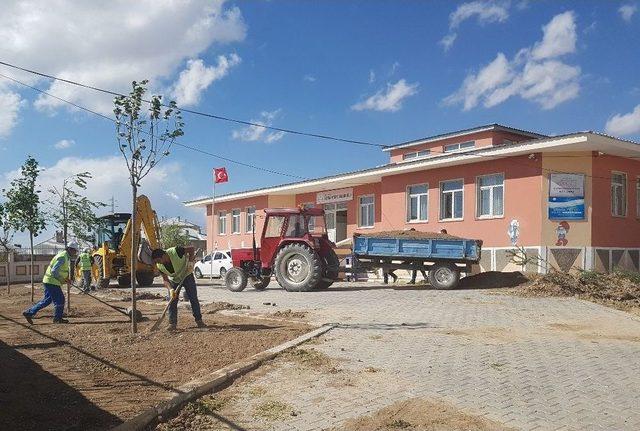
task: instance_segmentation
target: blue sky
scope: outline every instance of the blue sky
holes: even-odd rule
[[[124,92],[132,79],[150,78],[153,89],[193,109],[295,129],[390,145],[430,135],[495,122],[548,134],[558,134],[581,130],[600,130],[635,140],[640,140],[640,14],[638,1],[451,2],[447,1],[334,1],[311,2],[275,1],[233,2],[186,1],[180,7],[162,2],[141,3],[136,11],[117,1],[98,10],[96,5],[61,1],[56,8],[46,8],[43,2],[11,2],[0,20],[0,55],[0,60]],[[44,188],[79,170],[92,170],[96,177],[88,194],[105,200],[115,195],[119,211],[128,211],[128,192],[112,124],[88,114],[77,112],[0,78],[0,181],[6,183],[29,153],[34,155],[47,170],[42,178]],[[315,177],[384,164],[388,157],[378,149],[253,129],[185,114],[186,129],[183,143],[237,160],[304,177]],[[217,189],[222,193],[292,181],[287,177],[261,172],[176,147],[143,187],[162,216],[182,215],[201,222],[202,212],[184,208],[179,202],[211,194],[211,168],[226,165],[231,181]],[[104,113],[110,112],[110,98],[13,71],[0,65],[0,72]]]

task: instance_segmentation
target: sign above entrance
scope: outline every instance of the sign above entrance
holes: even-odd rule
[[[317,198],[316,200],[318,204],[334,203],[350,201],[353,200],[353,188],[346,188],[337,190],[327,191],[317,193]]]

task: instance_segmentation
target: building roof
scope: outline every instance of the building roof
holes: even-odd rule
[[[382,177],[392,175],[464,164],[474,163],[483,160],[489,160],[541,152],[592,151],[600,151],[607,154],[625,157],[640,157],[640,144],[632,141],[617,138],[598,132],[586,131],[520,142],[504,146],[490,146],[449,153],[408,162],[389,164],[377,167],[291,183],[216,196],[216,202],[224,202],[264,195],[280,195],[305,193],[356,186],[381,181]],[[187,207],[204,206],[212,202],[212,197],[183,202]]]
[[[444,139],[456,137],[461,137],[472,134],[487,131],[498,131],[511,132],[532,138],[545,138],[549,136],[533,132],[493,123],[488,125],[481,126],[435,135],[428,137],[405,142],[399,144],[386,146],[382,151],[387,151],[424,144]]]

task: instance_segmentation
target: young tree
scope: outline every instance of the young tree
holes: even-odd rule
[[[6,272],[7,286],[7,293],[10,293],[10,279],[11,275],[10,268],[10,260],[9,256],[13,248],[12,244],[13,240],[14,230],[10,223],[8,210],[5,204],[0,204],[0,251],[3,252],[6,257],[7,268]]]
[[[129,178],[132,191],[132,212],[131,223],[132,227],[136,227],[137,209],[137,193],[143,178],[165,157],[169,155],[169,149],[178,137],[183,135],[183,123],[181,114],[173,101],[166,105],[162,103],[161,96],[153,95],[150,100],[145,100],[147,79],[140,82],[132,81],[132,91],[126,96],[117,96],[114,100],[114,112],[116,119],[116,135],[119,148],[125,160],[129,173]],[[134,230],[131,243],[131,266],[132,316],[136,314],[136,276],[137,254],[140,232]],[[137,333],[137,321],[132,318],[132,332]],[[148,109],[143,109],[143,105],[149,105]]]
[[[21,176],[11,181],[9,190],[6,193],[7,201],[5,205],[8,212],[9,223],[16,230],[21,232],[28,231],[30,239],[30,263],[31,299],[32,303],[34,299],[34,286],[33,265],[34,261],[33,244],[33,238],[38,235],[45,229],[46,225],[44,214],[41,208],[40,191],[37,186],[37,178],[40,172],[39,165],[36,159],[31,156],[29,156],[21,168]]]
[[[92,243],[93,237],[93,233],[98,225],[99,220],[94,211],[107,205],[101,202],[94,202],[78,193],[75,188],[86,190],[87,186],[87,180],[93,178],[89,172],[82,172],[70,176],[63,180],[62,188],[53,187],[48,191],[54,196],[50,201],[53,208],[50,212],[56,226],[62,229],[65,248],[68,242],[68,235],[69,229],[76,238]]]
[[[161,235],[163,247],[167,248],[179,246],[186,246],[188,243],[190,238],[184,227],[178,224],[168,224],[161,227]]]

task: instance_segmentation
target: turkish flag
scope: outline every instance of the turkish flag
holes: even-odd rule
[[[223,168],[214,168],[214,180],[216,184],[219,183],[223,183],[228,182],[228,175],[225,167],[221,167]]]

